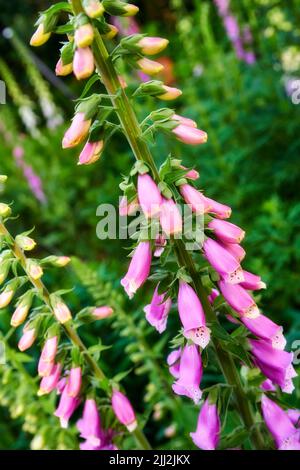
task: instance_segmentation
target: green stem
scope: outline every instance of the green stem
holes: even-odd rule
[[[27,258],[21,248],[16,244],[14,239],[9,232],[2,221],[0,221],[0,233],[5,236],[9,243],[12,251],[15,257],[19,262],[26,274],[28,278],[52,313],[55,316],[50,298],[50,294],[47,288],[41,279],[33,279],[30,275],[27,269]],[[106,376],[100,367],[91,355],[74,328],[73,327],[70,322],[62,325],[62,326],[66,334],[72,343],[77,346],[82,353],[85,360],[93,371],[96,377],[101,380],[106,379]],[[143,449],[151,449],[150,445],[140,429],[138,428],[131,434],[133,434],[139,446]]]
[[[153,175],[157,182],[159,181],[159,174],[154,160],[147,144],[141,137],[142,133],[135,111],[131,105],[125,92],[121,86],[117,73],[101,36],[98,31],[95,31],[95,39],[93,45],[93,49],[96,66],[102,81],[108,93],[116,96],[111,99],[130,146],[136,159],[147,163],[152,171]],[[252,441],[254,446],[260,450],[264,447],[263,440],[256,426],[249,403],[248,399],[243,389],[238,371],[230,353],[224,350],[218,340],[214,337],[213,342],[220,366],[227,381],[233,388],[236,400],[236,405],[243,421],[246,427],[251,433]],[[217,322],[218,320],[207,299],[207,295],[195,267],[192,259],[181,240],[176,240],[176,251],[178,259],[181,265],[187,268],[194,282],[195,288],[203,306],[208,321],[213,322]],[[78,15],[82,10],[81,0],[71,0],[73,7],[74,13]]]

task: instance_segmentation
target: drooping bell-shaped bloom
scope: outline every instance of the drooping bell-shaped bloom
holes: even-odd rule
[[[293,354],[288,352],[273,348],[270,342],[263,340],[257,340],[249,339],[250,348],[252,353],[255,365],[260,369],[263,374],[275,384],[279,385],[282,390],[286,393],[291,393],[294,388],[292,379],[297,375],[292,365],[293,358]]]
[[[162,203],[160,207],[160,224],[162,228],[164,233],[169,236],[181,233],[183,224],[181,213],[179,208],[175,202],[171,199],[162,198]]]
[[[162,201],[162,197],[160,192],[156,184],[149,174],[138,175],[138,195],[139,203],[144,213],[145,217],[150,218],[157,216],[159,214],[160,208]]]
[[[37,30],[35,32],[32,36],[30,41],[30,45],[36,47],[40,46],[47,42],[51,35],[51,32],[45,32],[45,25],[42,23],[41,22],[38,26]]]
[[[177,121],[181,124],[185,126],[193,128],[197,128],[197,123],[191,119],[180,115],[174,114],[171,117],[172,120]]]
[[[81,367],[72,367],[70,371],[70,372],[66,386],[66,393],[71,397],[76,397],[79,395],[82,381],[82,374]]]
[[[120,423],[126,426],[129,431],[132,432],[136,429],[137,425],[136,417],[133,409],[128,399],[124,394],[117,390],[113,390],[112,399],[112,407],[115,414]]]
[[[169,42],[168,40],[163,38],[157,37],[142,37],[137,44],[140,48],[142,53],[146,55],[155,55],[159,53],[166,48]]]
[[[39,389],[38,394],[40,396],[47,394],[54,390],[57,386],[59,381],[61,370],[61,364],[55,364],[52,369],[51,374],[42,378]]]
[[[245,258],[246,254],[246,252],[241,245],[232,243],[224,243],[220,242],[220,245],[233,256],[236,260],[240,262]]]
[[[272,392],[276,391],[276,388],[270,379],[265,379],[260,386],[260,389],[266,392]]]
[[[179,285],[178,300],[178,308],[180,319],[184,329],[184,336],[203,348],[206,347],[210,340],[210,330],[206,326],[206,321],[204,311],[200,301],[197,295],[192,287],[184,281],[180,281]]]
[[[185,202],[191,206],[192,211],[198,214],[203,214],[208,212],[209,208],[206,197],[199,191],[192,186],[188,184],[184,184],[180,186],[180,192]]]
[[[69,420],[77,407],[79,406],[80,400],[75,397],[69,396],[67,392],[67,387],[65,387],[62,392],[60,399],[59,404],[54,414],[54,415],[60,419],[61,427],[63,428],[67,428]]]
[[[275,349],[284,350],[286,344],[286,340],[283,334],[283,328],[275,323],[267,317],[261,314],[254,318],[252,317],[247,317],[247,315],[243,315],[241,318],[242,323],[248,328],[251,333],[260,338],[271,342],[273,348]]]
[[[65,134],[62,143],[62,148],[71,148],[76,146],[83,141],[86,137],[89,131],[91,123],[91,119],[87,119],[83,112],[77,112],[74,117],[71,125]]]
[[[95,162],[100,158],[103,148],[104,144],[102,140],[94,142],[87,142],[84,147],[79,156],[78,165],[87,165],[91,164]]]
[[[215,450],[217,447],[219,442],[221,426],[216,403],[210,403],[208,397],[202,406],[199,414],[196,432],[190,434],[191,437],[195,445],[199,448],[203,450]]]
[[[244,280],[243,271],[239,263],[235,257],[234,257],[219,244],[213,239],[207,238],[203,244],[204,254],[206,258],[210,264],[218,273],[226,283],[233,284],[238,284]]]
[[[109,317],[113,314],[114,310],[111,307],[107,306],[100,306],[102,307],[97,307],[93,310],[92,314],[95,319],[98,320],[104,319]]]
[[[245,233],[241,228],[227,221],[218,219],[213,219],[208,223],[208,227],[212,230],[216,236],[221,242],[228,243],[239,243],[244,239]]]
[[[199,353],[197,345],[191,344],[193,345],[186,345],[183,349],[180,360],[179,375],[177,380],[172,387],[174,392],[179,395],[183,395],[188,397],[192,399],[196,405],[201,400],[202,393],[200,389],[200,384],[203,372],[201,357]]]
[[[169,367],[169,371],[174,378],[178,379],[180,375],[180,359],[182,351],[181,348],[180,348],[173,351],[168,355],[167,359],[167,363]]]
[[[170,298],[165,299],[165,294],[159,294],[158,290],[159,288],[159,283],[155,290],[150,304],[144,307],[144,311],[146,314],[146,318],[149,323],[160,333],[166,330],[168,315],[171,308],[172,302]]]
[[[273,401],[266,396],[264,394],[262,397],[262,411],[265,423],[273,437],[275,441],[276,445],[279,450],[300,450],[300,431],[294,425],[290,419],[287,413],[283,410]]]
[[[23,352],[24,351],[30,348],[33,344],[36,338],[36,332],[35,328],[29,328],[31,329],[23,330],[23,334],[19,341],[18,346],[19,350]]]
[[[32,304],[32,301],[33,297],[32,292],[27,292],[29,293],[25,294],[19,302],[12,316],[10,324],[15,327],[16,327],[22,324],[25,320],[26,319]]]
[[[60,58],[57,63],[55,69],[55,74],[58,76],[66,76],[72,73],[73,69],[73,63],[64,64],[61,58]]]
[[[89,23],[88,23],[80,25],[75,32],[74,39],[76,47],[80,48],[84,48],[90,46],[92,43],[94,39],[94,31],[92,25]]]
[[[245,289],[248,290],[257,290],[264,289],[266,288],[266,284],[262,281],[260,276],[254,274],[244,270],[243,272],[244,276],[244,281],[239,284]]]
[[[40,377],[47,377],[50,375],[51,375],[54,365],[54,363],[53,362],[49,362],[43,361],[41,357],[40,358],[38,364],[38,373]]]
[[[130,201],[129,202],[126,196],[123,196],[120,201],[119,206],[119,212],[120,216],[132,215],[135,214],[139,207],[139,205],[137,197]]]
[[[104,11],[105,11],[103,6],[102,3],[101,4],[99,0],[84,0],[83,2],[83,6],[86,13],[90,18],[97,18],[103,15]]]
[[[162,88],[164,89],[164,93],[161,94],[156,97],[159,98],[159,99],[168,101],[173,100],[177,98],[182,95],[182,91],[181,90],[174,87],[166,86],[168,85],[163,85]]]
[[[207,203],[209,206],[209,210],[208,212],[213,214],[216,217],[220,219],[226,219],[230,217],[231,215],[232,209],[228,206],[220,203],[210,198],[206,197]]]
[[[138,289],[147,279],[149,275],[151,266],[152,255],[150,241],[145,241],[138,244],[135,250],[125,277],[121,280],[121,284],[124,288],[129,297],[132,298]]]
[[[155,75],[159,73],[164,69],[163,65],[156,61],[151,60],[147,58],[143,57],[137,61],[137,64],[140,70],[144,73],[150,76],[151,76]]]
[[[249,318],[255,318],[259,316],[259,310],[254,300],[249,293],[238,284],[229,284],[223,281],[219,281],[219,286],[222,294],[229,305],[238,313]]]
[[[42,350],[41,355],[41,359],[46,362],[54,362],[57,351],[58,343],[58,338],[56,335],[47,339]]]
[[[294,425],[298,428],[300,425],[300,411],[295,409],[288,409],[287,412],[287,414],[290,419]]]
[[[77,80],[81,80],[90,77],[94,71],[95,66],[93,53],[89,46],[84,48],[77,48],[74,55],[73,64],[73,71],[75,76]]]
[[[177,127],[172,130],[172,132],[176,137],[179,141],[189,145],[198,145],[206,143],[208,138],[207,133],[202,130],[189,126],[183,124],[179,124]]]
[[[77,421],[77,427],[80,432],[80,437],[84,438],[91,446],[96,447],[101,445],[103,437],[103,434],[101,428],[101,423],[99,414],[95,400],[90,398],[85,401],[82,418]]]

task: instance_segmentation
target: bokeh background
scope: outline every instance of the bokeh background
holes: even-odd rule
[[[227,2],[214,0],[139,0],[140,14],[133,20],[122,20],[118,26],[122,35],[141,31],[169,38],[170,45],[161,59],[165,66],[164,81],[183,89],[184,93],[177,103],[179,112],[193,119],[210,135],[206,146],[191,148],[159,137],[153,151],[158,164],[170,152],[185,160],[187,166],[195,165],[201,172],[200,186],[210,196],[232,206],[234,222],[242,226],[248,233],[244,244],[248,254],[245,269],[261,274],[268,286],[261,296],[261,307],[271,318],[285,327],[289,349],[295,340],[300,339],[300,304],[299,281],[300,241],[300,163],[300,105],[292,103],[293,82],[300,77],[300,0],[231,0],[227,11],[221,8]],[[74,288],[67,298],[75,311],[86,305],[107,302],[113,303],[119,313],[113,320],[83,331],[86,343],[93,345],[99,336],[104,343],[115,345],[105,357],[104,367],[117,373],[123,370],[131,371],[124,380],[135,406],[153,417],[150,427],[153,441],[161,448],[183,448],[189,445],[181,432],[184,427],[189,430],[194,426],[194,410],[180,406],[180,399],[174,405],[164,360],[168,346],[168,334],[161,340],[145,323],[141,306],[151,294],[152,286],[147,286],[132,303],[127,301],[119,287],[119,281],[125,270],[124,241],[99,241],[96,236],[96,208],[101,203],[118,203],[120,176],[132,164],[132,156],[125,140],[113,138],[100,161],[90,167],[77,167],[78,149],[61,151],[61,139],[73,112],[73,101],[80,95],[82,86],[72,76],[60,81],[53,73],[58,58],[59,38],[53,38],[40,49],[30,50],[28,44],[38,12],[51,4],[48,0],[8,1],[0,0],[0,77],[7,86],[7,104],[0,104],[0,173],[10,176],[5,188],[0,187],[0,197],[6,201],[14,201],[14,210],[20,216],[10,224],[16,232],[36,227],[34,234],[39,246],[38,255],[63,254],[76,257],[65,273],[50,270],[46,275],[48,286]],[[7,350],[9,362],[0,393],[0,448],[24,449],[41,447],[41,436],[47,435],[49,448],[76,448],[77,442],[75,430],[60,431],[54,418],[48,419],[54,408],[54,397],[39,399],[35,396],[37,384],[31,379],[31,390],[23,386],[34,369],[30,360],[12,353],[19,333],[10,338],[12,350]],[[142,118],[153,110],[153,100],[137,100],[135,104],[138,115]],[[0,311],[0,327],[3,332],[9,329],[9,311]],[[208,384],[218,379],[213,369],[205,375]],[[126,80],[133,86],[142,78],[134,75]]]

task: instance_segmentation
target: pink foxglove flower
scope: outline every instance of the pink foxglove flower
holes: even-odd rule
[[[137,44],[140,48],[142,53],[146,55],[155,55],[159,53],[164,50],[167,46],[169,42],[168,40],[163,38],[157,37],[143,37]]]
[[[59,300],[58,300],[54,302],[53,309],[55,316],[57,319],[61,324],[65,324],[66,323],[72,319],[72,316],[70,311],[68,307],[63,301]]]
[[[69,420],[77,407],[79,406],[80,400],[74,397],[68,395],[67,391],[67,387],[65,387],[62,392],[60,399],[59,404],[54,414],[54,415],[60,419],[61,427],[63,428],[67,428]]]
[[[187,127],[196,128],[197,128],[197,123],[191,119],[189,118],[184,117],[176,114],[173,114],[171,117],[171,119],[177,121],[181,124]]]
[[[104,144],[102,140],[101,141],[91,142],[87,142],[79,156],[78,166],[79,165],[88,165],[93,163],[97,161],[100,157],[103,149]]]
[[[162,201],[162,197],[160,192],[156,184],[153,180],[150,175],[146,173],[138,176],[138,195],[139,203],[142,209],[144,214],[146,218],[151,218],[158,215]]]
[[[276,391],[276,388],[270,379],[265,379],[260,386],[260,389],[266,392],[272,392]]]
[[[249,293],[238,284],[229,284],[223,281],[219,281],[219,285],[221,292],[225,299],[228,303],[236,312],[249,318],[255,318],[259,316],[259,310],[254,300]]]
[[[207,133],[202,130],[189,126],[183,124],[179,124],[177,127],[172,130],[172,132],[176,137],[179,141],[189,145],[198,145],[206,143],[208,138]]]
[[[73,63],[73,70],[75,77],[79,80],[85,79],[91,76],[94,71],[95,66],[94,63],[94,58],[93,53],[89,46],[84,48],[80,48],[76,49],[74,56]]]
[[[180,164],[180,168],[184,170],[187,170],[187,173],[185,174],[185,178],[191,180],[197,180],[200,176],[199,172],[197,170],[193,169],[189,170],[185,167],[181,165]]]
[[[133,409],[127,397],[118,390],[114,390],[112,397],[112,407],[115,414],[117,418],[122,424],[126,426],[129,431],[132,432],[136,429],[137,425],[136,417]]]
[[[293,358],[293,354],[272,347],[271,343],[264,340],[256,340],[250,339],[249,341],[251,352],[253,356],[255,365],[260,369],[263,374],[275,384],[279,385],[282,390],[286,393],[292,393],[294,388],[292,379],[297,375],[292,365]]]
[[[74,41],[77,48],[83,48],[87,47],[91,45],[94,39],[94,31],[92,26],[90,23],[86,23],[81,25],[76,29],[74,37]]]
[[[201,357],[198,351],[198,347],[195,345],[185,346],[181,355],[180,361],[179,376],[178,380],[174,383],[172,387],[174,392],[179,395],[183,395],[188,397],[192,399],[196,405],[198,404],[201,398],[202,394],[200,387],[199,389],[203,371]]]
[[[107,306],[100,306],[102,307],[97,307],[93,310],[92,314],[95,319],[98,320],[104,319],[109,317],[113,314],[113,310],[111,307]]]
[[[72,73],[73,69],[73,64],[72,62],[68,64],[64,64],[61,58],[60,58],[56,64],[55,73],[58,76],[66,76]]]
[[[75,367],[71,368],[70,372],[66,386],[66,393],[71,397],[76,397],[79,395],[81,386],[82,378],[82,374],[81,367]]]
[[[208,212],[209,210],[209,205],[205,196],[199,191],[192,186],[187,184],[184,184],[180,186],[180,192],[182,196],[186,203],[187,204],[191,206],[192,211],[198,214],[203,214]]]
[[[164,85],[161,87],[165,90],[164,91],[161,95],[159,95],[156,97],[162,100],[170,101],[175,99],[182,95],[182,91],[181,90],[174,87],[166,86],[168,85]]]
[[[41,354],[41,359],[46,362],[54,362],[57,351],[58,343],[58,338],[57,336],[53,336],[49,338],[48,338],[45,343]]]
[[[19,350],[23,352],[24,351],[30,348],[33,344],[36,338],[36,332],[35,328],[29,328],[31,329],[23,330],[23,334],[20,340],[19,341],[18,346]]]
[[[87,443],[94,447],[100,446],[102,442],[103,438],[103,434],[101,428],[101,423],[100,418],[95,400],[90,398],[86,400],[84,406],[83,415],[81,419],[77,421],[77,427],[80,432],[80,437],[86,439],[86,445]]]
[[[144,73],[150,76],[156,75],[157,74],[161,72],[164,68],[164,66],[160,63],[156,61],[151,60],[147,58],[143,57],[137,61],[137,64],[140,70]]]
[[[182,232],[182,227],[183,223],[181,215],[179,208],[176,203],[172,199],[168,199],[162,198],[162,203],[160,207],[160,223],[164,233],[168,236],[178,234]]]
[[[266,284],[261,280],[261,277],[244,270],[243,272],[244,276],[244,281],[239,284],[245,289],[248,290],[257,290],[264,289],[266,288]]]
[[[54,365],[54,363],[53,362],[49,362],[43,361],[41,357],[40,358],[38,364],[38,373],[40,377],[47,377],[50,375],[51,375]]]
[[[178,297],[178,308],[180,317],[184,330],[184,336],[203,348],[206,347],[210,340],[210,330],[206,327],[206,323],[204,311],[200,301],[197,295],[191,286],[184,281],[180,281]]]
[[[208,397],[202,406],[199,414],[197,428],[196,432],[190,434],[193,441],[196,446],[203,450],[215,450],[217,447],[219,442],[221,426],[216,403],[210,404]]]
[[[228,243],[240,243],[243,239],[246,233],[242,229],[235,225],[225,220],[214,219],[208,223],[208,227],[212,230],[216,236],[221,242]]]
[[[276,445],[279,450],[300,450],[300,431],[294,425],[290,419],[287,413],[283,410],[274,402],[266,396],[264,394],[262,397],[262,411],[265,422],[267,426],[275,441]]]
[[[232,211],[230,207],[226,205],[220,203],[214,200],[207,197],[206,198],[207,204],[209,208],[208,212],[214,214],[214,216],[220,219],[226,219],[230,217]]]
[[[150,272],[152,255],[150,241],[145,241],[138,244],[135,250],[128,269],[127,273],[123,279],[121,280],[121,284],[124,288],[129,297],[132,298],[138,289],[147,279]]]
[[[180,348],[173,351],[168,355],[167,359],[167,363],[169,367],[169,371],[171,375],[177,379],[179,379],[180,373],[180,359],[182,351],[181,348]]]
[[[171,308],[172,302],[170,298],[165,299],[165,294],[158,294],[159,285],[158,284],[154,292],[153,297],[149,305],[145,306],[144,311],[146,314],[146,318],[149,323],[160,333],[165,331],[167,323],[168,315]]]
[[[50,393],[52,391],[57,387],[59,381],[61,370],[61,364],[55,364],[52,369],[51,374],[42,378],[39,389],[38,394],[39,396]]]
[[[258,315],[257,317],[253,318],[245,316],[241,316],[241,320],[245,326],[249,329],[250,332],[259,338],[264,339],[271,342],[273,348],[275,349],[284,350],[286,344],[286,340],[283,334],[283,328],[275,323],[267,317],[263,315]]]
[[[132,215],[136,213],[139,207],[138,199],[136,198],[132,199],[134,200],[128,201],[128,200],[126,196],[123,196],[120,201],[119,206],[119,212],[120,216]]]
[[[240,262],[245,258],[246,254],[246,253],[242,246],[238,244],[230,243],[222,243],[221,241],[220,245],[230,253],[236,260]]]
[[[204,255],[210,264],[227,283],[234,284],[238,284],[244,280],[243,271],[239,263],[235,257],[234,257],[219,244],[214,240],[208,238],[204,243],[203,247],[204,251]]]
[[[91,123],[91,119],[86,119],[84,112],[79,112],[75,114],[70,127],[65,134],[62,142],[62,146],[64,149],[74,147],[83,141],[87,135],[89,131]]]

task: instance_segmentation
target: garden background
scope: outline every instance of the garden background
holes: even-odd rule
[[[300,105],[294,104],[292,98],[292,83],[300,74],[300,0],[231,0],[230,8],[239,25],[239,34],[220,13],[214,0],[139,0],[140,12],[135,19],[137,24],[125,19],[119,26],[125,31],[141,26],[144,32],[169,38],[170,44],[162,59],[165,66],[164,79],[167,84],[178,84],[185,92],[179,103],[180,113],[194,119],[209,135],[208,143],[200,148],[184,147],[172,141],[173,154],[200,170],[201,185],[208,195],[233,207],[233,222],[243,227],[247,234],[244,245],[248,254],[245,268],[261,275],[269,288],[260,296],[263,310],[286,329],[289,350],[300,335],[299,263],[300,259],[300,204],[299,197]],[[0,105],[0,173],[9,175],[8,183],[0,189],[1,198],[14,203],[14,211],[21,216],[10,223],[17,233],[36,227],[34,234],[40,255],[61,254],[75,257],[62,276],[61,271],[47,271],[45,277],[49,286],[72,288],[67,298],[75,311],[83,305],[109,303],[115,308],[116,316],[83,330],[83,337],[89,346],[101,339],[104,345],[115,345],[105,357],[104,366],[117,373],[126,370],[130,373],[123,379],[129,395],[137,410],[146,410],[154,418],[151,422],[152,439],[157,446],[176,449],[191,446],[181,431],[193,429],[196,417],[192,406],[174,408],[169,376],[165,361],[168,349],[168,333],[161,338],[146,324],[141,306],[151,297],[152,288],[145,289],[129,302],[120,288],[119,281],[125,271],[123,241],[100,241],[96,235],[97,218],[96,209],[100,203],[118,203],[120,176],[125,164],[129,166],[132,157],[125,140],[113,138],[97,165],[77,167],[77,149],[62,151],[61,140],[73,112],[72,100],[79,97],[81,87],[72,76],[62,81],[53,74],[57,60],[58,38],[53,38],[39,50],[31,50],[28,44],[38,12],[51,4],[45,0],[8,2],[0,0],[0,77],[7,87],[7,103]],[[41,435],[47,434],[49,448],[77,448],[75,429],[60,430],[55,418],[48,419],[54,408],[54,397],[36,398],[37,382],[27,378],[35,368],[29,356],[13,353],[18,334],[9,337],[6,353],[8,363],[6,371],[0,369],[0,449],[39,449]],[[164,159],[168,151],[162,138],[154,151],[158,162]],[[0,311],[0,330],[9,330],[9,309]],[[140,118],[152,111],[151,104],[145,100],[136,105]],[[213,369],[204,375],[208,385],[216,379]]]

